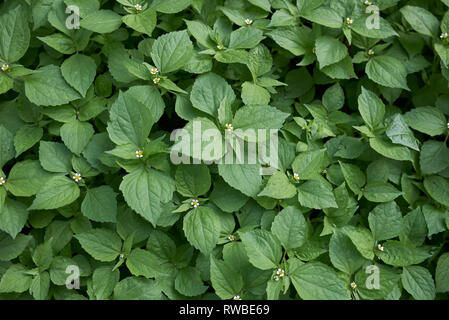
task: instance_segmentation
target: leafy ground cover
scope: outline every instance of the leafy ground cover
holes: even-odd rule
[[[449,299],[449,151],[446,143],[449,135],[449,0],[7,0],[0,4],[0,299],[415,299],[420,300]],[[224,144],[228,135],[250,147],[270,139],[263,130],[278,132],[276,165],[271,173],[260,173],[274,163],[261,159],[261,148],[256,149],[257,162],[219,162],[238,149]],[[200,139],[194,134],[200,124],[199,134],[218,131],[218,139]],[[173,130],[183,128],[190,141],[173,139]],[[246,136],[242,130],[262,130],[263,136]],[[204,160],[187,165],[189,159]],[[181,150],[184,158],[173,156]]]

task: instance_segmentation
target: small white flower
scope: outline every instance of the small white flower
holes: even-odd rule
[[[370,55],[370,56],[375,54],[374,50],[370,49],[369,51],[368,49],[368,55]]]
[[[226,131],[230,132],[233,131],[233,127],[232,124],[225,124],[225,127]]]
[[[160,71],[156,68],[152,68],[151,70],[151,74],[154,75],[158,74],[159,72]]]
[[[125,257],[123,253],[120,254],[120,259],[123,259]]]
[[[254,21],[250,19],[246,19],[245,22],[247,25],[251,25],[253,22]]]
[[[197,208],[199,205],[199,201],[195,199],[194,198],[191,202],[191,205],[195,208]]]
[[[219,50],[223,50],[224,48],[224,46],[220,44],[218,45],[217,46],[218,51]]]
[[[380,244],[377,245],[378,250],[383,251],[384,251],[384,247]]]
[[[158,84],[159,83],[161,79],[158,77],[157,77],[153,79],[153,83],[156,84]]]
[[[295,173],[293,175],[294,180],[299,181],[300,177],[299,178],[299,174]]]
[[[2,185],[6,182],[4,178],[5,177],[0,177],[0,185]]]
[[[447,123],[447,127],[449,130],[449,123]]]
[[[348,17],[349,18],[346,18],[347,25],[348,24],[350,25],[353,24],[353,20],[352,19]]]
[[[6,64],[3,64],[1,68],[2,70],[2,71],[6,72],[9,68],[9,65],[5,63]]]
[[[137,11],[141,11],[142,10],[142,6],[140,4],[136,4],[134,7]]]
[[[372,5],[372,2],[367,0],[363,3],[368,6]]]
[[[278,268],[280,269],[277,269],[276,274],[280,277],[284,277],[285,273],[285,272],[282,268]]]
[[[235,236],[231,234],[232,235],[230,235],[226,238],[230,241],[234,241],[235,240]]]
[[[352,282],[350,285],[352,289],[355,289],[357,286],[355,282]]]
[[[80,173],[74,173],[76,174],[72,177],[74,181],[75,180],[77,182],[79,182],[82,178]]]
[[[440,36],[441,39],[447,39],[449,36],[449,35],[446,31],[444,34],[443,32]]]
[[[241,300],[240,296],[238,295],[237,295],[233,297],[233,300]]]
[[[143,152],[141,150],[137,150],[136,153],[136,157],[139,158],[143,158]]]
[[[275,281],[279,281],[280,279],[281,278],[277,275],[275,275],[274,278]]]

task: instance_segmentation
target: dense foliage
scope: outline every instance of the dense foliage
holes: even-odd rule
[[[449,0],[7,0],[0,4],[0,299],[436,299],[449,298],[449,150],[447,146],[449,106]],[[269,174],[260,174],[270,163],[259,160],[255,163],[218,163],[232,148],[220,149],[218,141],[195,141],[195,122],[222,135],[238,136],[238,129],[279,129],[277,169]],[[171,156],[175,147],[187,147],[187,159],[196,157],[189,147],[197,142],[208,161],[198,164],[175,164]],[[183,127],[192,138],[188,144],[171,139],[172,131]],[[239,137],[247,147],[270,137]],[[204,151],[216,146],[214,155]]]

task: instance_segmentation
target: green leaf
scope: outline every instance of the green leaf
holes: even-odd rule
[[[113,300],[162,300],[164,297],[159,286],[157,284],[155,280],[153,280],[135,277],[128,277],[118,282],[114,289],[113,296]]]
[[[436,288],[436,292],[449,292],[449,253],[445,253],[440,256],[438,260],[436,269],[435,274]]]
[[[247,49],[253,48],[258,45],[260,41],[264,40],[263,31],[259,29],[251,27],[241,27],[231,33],[230,37],[229,48],[234,49]]]
[[[445,133],[447,129],[447,125],[446,118],[441,111],[434,107],[419,107],[413,109],[405,114],[404,118],[408,125],[413,128],[413,129],[431,136],[436,136]]]
[[[256,267],[263,270],[273,269],[278,267],[282,254],[282,249],[279,241],[268,231],[261,229],[255,229],[255,230],[244,232],[239,232],[241,238],[250,262]]]
[[[0,57],[10,64],[17,61],[24,56],[28,48],[30,41],[30,31],[28,23],[27,11],[22,5],[18,5],[14,9],[10,9],[3,13],[0,17]]]
[[[271,99],[270,93],[265,89],[264,88],[250,82],[244,82],[242,85],[242,99],[245,105],[268,105]]]
[[[210,196],[211,201],[221,209],[222,211],[231,213],[237,211],[248,201],[248,197],[239,191],[233,188],[226,183],[221,179],[217,179],[214,183],[214,188]]]
[[[45,271],[40,273],[34,277],[31,283],[30,288],[30,292],[36,300],[47,300],[49,290],[50,286],[50,278],[49,273]]]
[[[44,271],[48,269],[50,266],[52,262],[53,258],[53,250],[52,243],[53,239],[51,237],[51,239],[37,246],[34,250],[32,255],[32,259],[33,261],[39,269],[40,271]]]
[[[16,151],[16,157],[17,157],[32,147],[42,139],[43,135],[43,129],[38,127],[30,126],[22,126],[16,133],[14,137],[14,147]]]
[[[237,295],[239,295],[243,287],[243,278],[241,273],[226,262],[211,257],[210,262],[210,276],[213,288],[218,296],[222,299],[228,299],[232,298]]]
[[[363,119],[370,127],[374,129],[378,127],[382,123],[385,113],[385,106],[381,99],[376,95],[372,92],[362,87],[362,92],[358,99],[358,108],[361,115]]]
[[[312,42],[308,38],[310,31],[308,28],[295,26],[294,27],[282,28],[276,28],[273,30],[268,32],[267,35],[273,39],[280,47],[285,49],[289,51],[296,56],[300,56],[306,54],[306,47],[312,46]]]
[[[420,165],[422,174],[427,175],[435,174],[440,172],[444,170],[449,167],[449,150],[446,146],[446,144],[438,141],[431,140],[424,142],[420,156]]]
[[[65,60],[61,66],[61,72],[66,82],[74,88],[85,98],[87,91],[93,82],[96,75],[97,66],[94,59],[88,56],[80,54],[76,54]]]
[[[23,228],[28,218],[28,213],[26,205],[21,202],[7,198],[6,198],[4,203],[0,209],[0,229],[4,231],[10,235],[14,239]]]
[[[402,145],[408,147],[417,151],[419,151],[418,141],[414,136],[412,132],[400,114],[396,114],[393,118],[389,125],[388,125],[386,133],[387,135],[393,143]]]
[[[400,11],[406,20],[412,28],[421,34],[426,35],[432,37],[436,37],[438,34],[440,22],[438,20],[434,15],[425,9],[420,7],[407,5],[407,6],[402,7]]]
[[[338,208],[331,184],[322,178],[317,180],[311,180],[307,181],[298,188],[298,198],[301,205],[308,208],[320,209],[329,208]]]
[[[298,174],[301,180],[308,180],[319,174],[328,166],[329,162],[328,154],[326,149],[320,149],[316,150],[312,150],[303,152],[298,155],[295,159],[292,164],[292,168],[294,172]]]
[[[414,162],[414,157],[412,152],[409,148],[402,146],[396,145],[390,142],[381,139],[376,137],[376,138],[369,138],[370,147],[380,154],[388,158],[400,161],[409,161]]]
[[[333,266],[339,270],[348,274],[353,274],[362,267],[366,260],[360,253],[355,246],[351,240],[348,235],[338,229],[334,231],[334,232],[329,243],[329,256]]]
[[[317,58],[321,69],[325,67],[339,62],[349,55],[346,46],[338,40],[332,37],[328,36],[320,36],[316,41],[315,45]]]
[[[162,208],[162,204],[166,203],[171,200],[173,192],[175,191],[175,184],[172,178],[165,173],[149,168],[145,166],[125,176],[120,186],[120,188],[126,201],[130,207],[144,218],[155,226],[159,218],[163,212]]]
[[[270,177],[265,188],[257,196],[264,196],[276,199],[287,199],[291,198],[296,195],[296,190],[295,185],[291,184],[287,176],[283,172],[279,171]]]
[[[363,186],[364,186],[366,182],[366,178],[364,172],[359,169],[356,165],[339,162],[344,178],[349,187],[354,193],[358,195],[361,194]]]
[[[109,10],[99,10],[91,12],[81,19],[81,27],[88,30],[102,34],[110,33],[118,29],[122,23],[122,17],[113,11]]]
[[[108,299],[111,295],[118,281],[119,281],[120,275],[119,271],[117,270],[112,271],[111,266],[104,266],[96,268],[92,276],[92,288],[94,296],[98,300],[104,300]]]
[[[192,0],[153,0],[151,4],[151,8],[154,8],[156,11],[164,13],[175,13],[180,12],[190,6],[192,2]]]
[[[147,34],[150,37],[156,25],[157,21],[156,11],[148,9],[143,12],[135,14],[130,14],[123,17],[122,19],[125,24],[131,28],[139,32]]]
[[[404,89],[409,90],[407,83],[407,72],[403,64],[398,60],[390,56],[377,56],[369,60],[366,66],[366,73],[371,80],[383,86],[393,88],[400,88]]]
[[[379,22],[379,27],[373,28],[367,28],[371,24],[367,23],[367,19],[372,19],[373,15],[366,15],[360,17],[356,19],[351,27],[351,29],[360,35],[364,37],[379,39],[385,39],[394,36],[398,36],[398,34],[392,27],[389,22],[381,17],[377,17]]]
[[[306,235],[308,227],[305,219],[303,214],[300,210],[293,206],[290,206],[285,208],[277,214],[273,221],[271,228],[272,233],[279,239],[282,244],[284,248],[288,250],[301,247],[306,240]]]
[[[424,179],[424,188],[434,200],[447,207],[449,207],[449,182],[445,178],[438,176],[429,176]]]
[[[110,116],[110,120],[108,124],[107,130],[112,141],[117,144],[120,145],[132,143],[138,148],[143,148],[147,138],[153,125],[153,119],[149,109],[135,98],[129,95],[124,94],[120,91],[118,98],[111,107]]]
[[[289,275],[300,297],[305,300],[350,300],[350,295],[344,282],[332,268],[320,262],[310,262],[305,264],[304,264],[295,269],[293,273]]]
[[[175,174],[176,190],[181,194],[186,197],[195,197],[195,198],[208,192],[210,188],[211,184],[211,177],[208,169],[206,165],[180,165],[177,169]]]
[[[23,252],[30,242],[33,236],[27,235],[19,234],[14,238],[8,235],[4,234],[0,234],[0,261],[10,261],[16,258]]]
[[[74,236],[79,242],[84,250],[97,260],[107,262],[115,260],[120,253],[122,245],[122,242],[117,234],[111,230],[107,229],[97,228],[99,229],[93,229],[89,231],[78,234]]]
[[[46,170],[51,172],[64,173],[68,173],[72,168],[71,161],[73,154],[61,143],[52,142],[46,141],[41,141],[39,149],[39,160],[42,167]]]
[[[26,291],[30,288],[32,281],[32,277],[24,272],[27,271],[23,265],[19,264],[15,264],[10,266],[2,277],[0,283],[0,293],[14,292],[21,293]]]
[[[178,272],[175,281],[175,289],[182,294],[186,296],[197,296],[202,294],[209,288],[204,285],[201,279],[200,272],[196,269],[192,267],[186,267]]]
[[[80,194],[80,190],[77,183],[64,176],[55,176],[48,179],[43,185],[36,195],[36,197],[31,205],[28,209],[31,210],[45,210],[56,209],[70,204],[78,198]]]
[[[60,132],[61,138],[70,151],[71,151],[75,154],[81,154],[81,153],[87,145],[95,132],[92,125],[87,122],[83,122],[76,120],[66,123],[60,128]]]
[[[81,205],[81,210],[82,214],[91,220],[99,222],[116,222],[117,209],[117,205],[116,194],[110,186],[100,186],[100,187],[89,189],[87,190],[86,195]]]
[[[237,112],[234,117],[233,124],[234,129],[239,129],[243,130],[254,129],[252,130],[261,129],[277,129],[281,128],[285,120],[289,115],[289,114],[282,112],[276,108],[266,105],[253,105],[241,107]]]
[[[193,107],[215,117],[218,117],[218,112],[221,102],[225,100],[228,105],[232,104],[235,99],[235,95],[230,85],[226,81],[225,79],[213,73],[208,73],[198,77],[195,81],[190,97]]]
[[[221,223],[219,218],[213,210],[207,207],[201,206],[192,210],[184,217],[183,224],[183,229],[188,242],[207,256],[215,247],[219,239],[221,230]]]
[[[418,266],[409,266],[403,268],[401,280],[405,290],[412,295],[414,299],[419,300],[433,300],[435,297],[435,286],[434,281],[431,274],[426,268]]]
[[[42,187],[42,183],[51,177],[51,175],[42,169],[38,161],[32,160],[25,160],[25,161],[16,163],[10,172],[6,186],[7,190],[16,196],[23,197],[27,197],[32,196],[39,192]]]
[[[189,61],[193,54],[193,45],[186,31],[171,32],[158,37],[153,45],[151,55],[156,67],[164,74],[178,70],[184,67]]]
[[[248,196],[253,197],[257,195],[260,191],[262,186],[262,178],[260,174],[260,165],[246,164],[219,164],[218,169],[220,176],[232,187],[240,191],[244,194]]]
[[[384,203],[378,205],[370,212],[368,217],[369,225],[374,237],[374,239],[378,241],[391,239],[397,237],[401,233],[402,227],[402,214],[398,205],[393,201]]]
[[[383,244],[384,251],[376,251],[376,255],[384,262],[390,265],[397,267],[403,267],[417,264],[421,263],[431,256],[431,254],[425,248],[413,246],[413,245],[398,241],[391,240]]]
[[[380,182],[369,182],[365,187],[363,194],[367,200],[374,202],[388,202],[393,200],[402,195],[403,193],[395,188],[395,187],[388,183]]]
[[[50,106],[55,106],[65,104],[80,98],[80,95],[66,83],[62,75],[59,67],[52,65],[48,65],[37,70],[36,73],[24,77],[26,97],[33,103],[37,105]]]
[[[15,152],[13,136],[9,130],[2,125],[0,125],[0,168],[4,166],[8,161],[14,158],[16,152]]]
[[[129,254],[126,261],[126,265],[132,274],[136,276],[143,276],[147,278],[151,278],[155,276],[156,273],[153,266],[156,266],[160,264],[158,257],[148,251],[142,249],[136,248]]]
[[[63,54],[72,54],[76,52],[76,48],[74,43],[72,39],[66,35],[61,33],[56,33],[51,35],[43,37],[36,37],[50,47]]]
[[[341,16],[333,9],[327,6],[322,6],[312,10],[308,10],[300,15],[306,19],[321,25],[331,28],[340,29],[343,24],[343,20]]]

